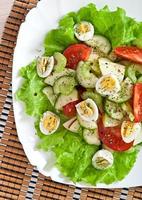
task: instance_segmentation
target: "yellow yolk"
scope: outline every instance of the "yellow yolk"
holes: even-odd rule
[[[42,73],[44,73],[48,65],[48,59],[43,57],[40,61],[40,69]]]
[[[133,133],[134,125],[132,122],[127,121],[126,123],[125,121],[124,131],[123,129],[123,134],[126,138],[127,137]]]
[[[110,77],[107,77],[101,81],[100,84],[102,88],[102,89],[111,90],[115,88],[115,80]]]
[[[44,128],[50,132],[54,130],[57,125],[57,118],[54,116],[47,116],[47,117],[43,119],[43,124]]]
[[[83,24],[83,23],[79,25],[77,29],[78,33],[85,33],[90,31],[89,26],[87,24]]]
[[[91,107],[89,107],[89,106],[84,100],[80,105],[80,107],[84,115],[88,116],[92,116],[93,115],[93,111]]]

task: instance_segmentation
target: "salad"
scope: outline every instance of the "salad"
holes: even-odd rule
[[[44,40],[44,54],[35,60],[27,66],[20,69],[20,76],[24,78],[24,81],[16,94],[17,99],[24,102],[25,106],[25,112],[29,115],[35,117],[35,124],[36,134],[39,138],[39,142],[37,145],[37,150],[51,151],[55,153],[56,157],[56,166],[64,175],[68,177],[74,182],[84,182],[93,185],[100,183],[109,184],[113,182],[122,180],[131,170],[136,160],[142,141],[142,72],[142,24],[127,16],[124,10],[119,8],[115,11],[110,11],[106,5],[102,10],[98,10],[94,4],[89,4],[78,11],[69,13],[60,19],[58,28],[48,32]]]

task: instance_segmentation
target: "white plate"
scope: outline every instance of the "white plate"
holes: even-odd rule
[[[50,176],[55,181],[68,184],[75,185],[71,182],[58,171],[57,168],[53,167],[55,161],[54,157],[51,153],[39,152],[34,149],[36,143],[38,139],[35,135],[34,122],[34,118],[27,116],[24,112],[24,107],[22,103],[16,101],[14,97],[15,93],[22,83],[22,79],[18,76],[18,72],[21,66],[25,66],[30,62],[36,57],[42,54],[43,50],[42,45],[45,34],[50,30],[57,27],[57,22],[59,18],[70,11],[78,10],[81,7],[88,4],[88,3],[93,2],[100,8],[104,7],[104,5],[108,5],[111,9],[115,9],[118,6],[123,8],[127,10],[127,15],[135,18],[142,21],[142,13],[141,15],[142,1],[140,0],[135,0],[134,2],[130,0],[124,0],[126,1],[118,0],[73,0],[69,1],[65,0],[43,0],[38,3],[37,7],[31,10],[28,14],[25,21],[21,26],[18,36],[17,44],[15,50],[14,54],[13,71],[13,78],[12,82],[13,88],[13,97],[14,111],[17,130],[20,141],[22,144],[25,152],[31,164],[36,166],[40,172],[46,176]],[[102,184],[97,185],[98,188],[116,188],[123,187],[138,186],[142,185],[142,175],[141,171],[142,155],[142,151],[141,151],[135,164],[133,168],[127,177],[123,181],[108,185]],[[86,187],[87,185],[79,183],[75,186],[82,187]],[[45,166],[48,162],[48,168],[45,169]]]

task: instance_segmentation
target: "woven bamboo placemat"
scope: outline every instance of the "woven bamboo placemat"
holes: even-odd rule
[[[38,0],[15,0],[14,4],[11,11],[10,15],[7,20],[3,34],[0,46],[0,200],[29,200],[72,200],[70,199],[79,200],[77,199],[86,200],[117,200],[121,199],[136,200],[142,200],[142,187],[127,189],[128,188],[118,189],[113,189],[109,190],[105,189],[82,189],[54,182],[49,177],[45,177],[39,173],[36,167],[31,166],[27,158],[26,157],[17,135],[14,120],[12,104],[12,92],[11,88],[12,64],[13,53],[16,42],[17,34],[21,23],[24,21],[25,17],[29,10],[36,6]]]

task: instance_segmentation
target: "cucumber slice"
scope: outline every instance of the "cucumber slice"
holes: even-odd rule
[[[101,73],[98,60],[99,58],[99,54],[98,53],[93,51],[90,55],[88,60],[86,61],[90,63],[92,72],[98,77],[102,76],[101,75]]]
[[[114,102],[118,103],[122,103],[127,101],[132,97],[133,91],[133,85],[132,81],[128,78],[127,78],[122,82],[121,86],[121,90],[115,94],[108,97],[108,99]]]
[[[74,77],[70,76],[63,76],[61,77],[55,81],[54,85],[53,86],[53,90],[55,94],[59,94],[60,93],[64,95],[68,95],[72,92],[74,88],[77,84],[77,83]]]
[[[55,72],[47,77],[44,82],[49,85],[52,86],[53,86],[55,81],[59,78],[66,75],[71,76],[75,76],[76,73],[75,70],[69,69],[65,68],[67,69],[64,69],[64,71],[60,72],[59,73]]]
[[[63,126],[68,130],[75,133],[78,133],[80,128],[80,125],[76,117],[73,118],[64,123]]]
[[[86,142],[87,143],[93,145],[100,145],[101,143],[99,139],[98,130],[99,129],[94,129],[92,130],[88,129],[84,129],[83,131],[83,135],[84,139]]]
[[[54,94],[53,89],[51,86],[48,86],[43,89],[43,93],[46,95],[52,106],[54,106],[57,96],[57,95]]]
[[[77,77],[78,81],[80,84],[81,85],[86,88],[95,88],[96,83],[98,79],[91,71],[91,66],[89,62],[85,62],[81,61],[81,63],[80,61],[77,67]]]
[[[121,124],[121,121],[114,119],[110,117],[109,118],[109,114],[108,116],[106,113],[104,114],[102,120],[103,118],[103,123],[104,127],[113,127],[117,126]]]
[[[102,75],[98,61],[94,61],[90,63],[92,72],[98,77],[100,77]]]
[[[97,105],[100,111],[103,111],[103,99],[101,95],[96,92],[90,91],[89,90],[84,92],[83,93],[81,96],[83,100],[85,100],[89,98],[90,98],[95,101],[95,102]]]
[[[56,52],[55,54],[54,52],[54,57],[56,65],[55,63],[53,70],[56,72],[62,72],[64,70],[67,63],[67,61],[66,57],[62,54],[58,52]]]
[[[137,81],[136,73],[136,69],[134,67],[130,66],[129,67],[128,66],[125,74],[129,79],[130,77],[130,80],[134,83],[138,82]]]
[[[106,100],[105,103],[105,110],[106,112],[111,118],[119,120],[122,120],[124,116],[124,112],[120,105],[116,103],[112,102],[108,100]]]
[[[105,58],[100,58],[99,60],[99,64],[102,75],[106,75],[110,74],[114,75],[118,78],[119,82],[122,82],[124,78],[125,72],[125,66],[122,65],[117,63],[111,62],[109,59]]]
[[[142,65],[141,64],[133,63],[132,66],[135,70],[141,74],[142,74]]]
[[[96,121],[87,121],[83,120],[78,114],[77,118],[81,126],[88,129],[96,129],[97,127],[97,125]]]
[[[126,103],[122,103],[121,106],[124,112],[126,112],[126,113],[128,116],[130,120],[130,121],[134,121],[135,118],[133,112],[131,105],[127,102]]]
[[[69,95],[66,95],[60,94],[57,99],[55,103],[55,109],[61,111],[63,110],[63,106],[64,106],[69,103],[73,101],[75,101],[79,99],[78,92],[75,88]]]
[[[99,35],[95,35],[93,38],[87,41],[86,40],[86,44],[94,48],[97,48],[102,52],[106,54],[108,54],[109,53],[111,49],[111,45],[108,39],[103,36]]]

